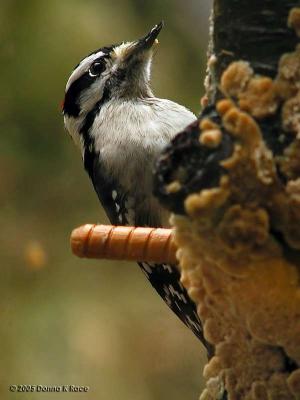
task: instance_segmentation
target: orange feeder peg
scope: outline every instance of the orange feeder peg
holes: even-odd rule
[[[138,227],[99,225],[86,224],[73,230],[71,237],[71,247],[74,254],[80,257],[88,258],[105,259],[125,260],[130,261],[177,264],[176,253],[177,248],[173,240],[172,229]]]

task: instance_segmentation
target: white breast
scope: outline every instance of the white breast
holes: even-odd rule
[[[195,115],[184,107],[165,99],[150,98],[143,100],[129,101],[113,100],[103,106],[92,127],[91,134],[95,140],[95,149],[101,153],[101,160],[105,165],[108,173],[119,181],[126,190],[130,191],[135,190],[152,191],[152,167],[158,155],[176,134],[196,119]]]

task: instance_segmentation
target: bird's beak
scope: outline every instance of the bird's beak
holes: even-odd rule
[[[151,49],[154,43],[157,42],[157,37],[163,27],[164,23],[160,22],[159,24],[155,25],[147,35],[140,39],[135,42],[134,43],[128,55],[130,57]]]
[[[158,24],[154,26],[148,34],[137,42],[137,47],[144,50],[151,48],[155,42],[164,24],[163,21]]]

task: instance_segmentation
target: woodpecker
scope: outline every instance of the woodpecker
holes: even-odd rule
[[[157,37],[163,26],[162,22],[153,27],[149,33],[139,40],[103,47],[86,56],[75,68],[67,82],[63,110],[65,127],[81,151],[84,166],[93,184],[94,188],[105,211],[113,225],[124,225],[162,227],[168,226],[168,213],[159,204],[152,192],[152,171],[155,160],[162,150],[176,134],[196,119],[195,115],[185,107],[169,100],[155,97],[150,87],[150,75],[153,50],[157,42]],[[191,330],[204,342],[201,324],[196,312],[195,305],[180,282],[180,274],[175,266],[144,263],[139,263],[141,268],[153,286],[168,305]]]

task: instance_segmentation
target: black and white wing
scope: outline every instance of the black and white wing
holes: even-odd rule
[[[121,186],[106,174],[104,167],[101,163],[100,153],[92,153],[85,151],[84,166],[89,175],[102,206],[104,209],[110,221],[114,225],[128,225],[129,222],[128,217],[128,211],[126,207],[127,202],[127,194],[122,190]]]
[[[187,292],[180,282],[180,275],[176,266],[164,264],[157,264],[144,262],[140,262],[139,265],[147,277],[153,287],[171,309],[182,321],[201,341],[205,346],[210,354],[211,349],[208,343],[204,340],[203,334],[202,325],[197,314],[195,305],[188,295]],[[95,190],[104,209],[110,220],[113,225],[129,225],[147,226],[147,220],[134,215],[134,200],[130,198],[129,194],[124,192],[119,184],[105,174],[103,165],[101,165],[100,154],[89,153],[85,155],[85,167],[93,183]],[[128,210],[128,204],[133,205],[133,209]]]

